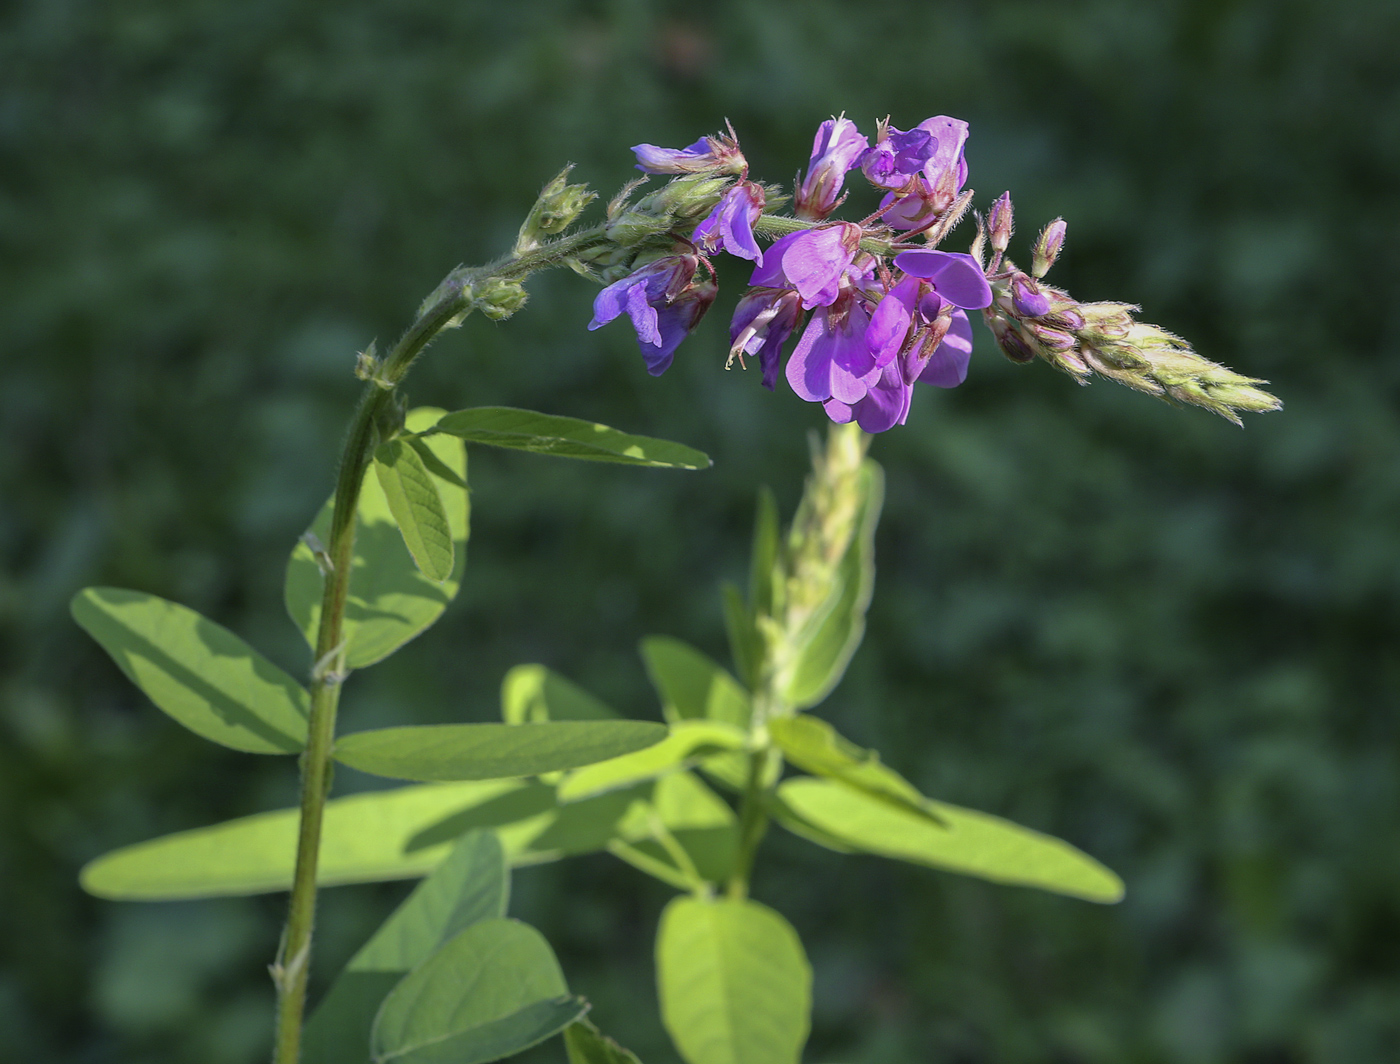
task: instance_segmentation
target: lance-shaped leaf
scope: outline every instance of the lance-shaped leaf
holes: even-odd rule
[[[989,814],[937,802],[932,804],[947,826],[942,826],[881,799],[828,780],[805,777],[786,781],[778,788],[778,797],[788,811],[817,829],[816,840],[824,832],[851,849],[916,863],[1002,883],[1029,886],[1103,903],[1117,902],[1124,892],[1121,880],[1107,868],[1068,843]]]
[[[624,433],[604,425],[573,418],[549,415],[508,407],[485,407],[459,411],[442,417],[436,424],[436,432],[450,434],[469,442],[565,457],[657,467],[692,469],[708,468],[712,463],[705,453],[674,442]]]
[[[73,617],[108,653],[125,674],[165,713],[200,736],[240,751],[279,754],[299,752],[306,744],[309,695],[297,682],[230,631],[183,606],[152,595],[122,589],[94,587],[79,592],[70,603]]]
[[[383,1000],[404,975],[450,938],[473,923],[505,917],[510,879],[501,845],[493,833],[477,830],[462,837],[447,856],[378,929],[366,944],[353,956],[311,1016],[303,1034],[302,1064],[369,1064],[371,1023]]]
[[[438,489],[417,450],[403,439],[393,439],[381,445],[375,452],[373,464],[377,480],[409,552],[421,572],[431,580],[441,582],[452,574],[454,555],[453,537]]]
[[[781,915],[755,901],[734,899],[710,900],[682,896],[669,903],[661,916],[656,951],[658,985],[663,1023],[687,1064],[797,1064],[810,1027],[811,971],[796,932]]]
[[[436,485],[453,541],[453,562],[450,575],[439,583],[421,571],[408,550],[377,476],[365,476],[358,508],[358,524],[344,627],[347,666],[360,669],[383,659],[435,622],[458,592],[465,566],[469,521],[469,497],[467,491],[444,481]],[[311,547],[303,540],[293,551],[287,567],[284,595],[287,610],[311,647],[315,648],[324,586],[322,572]],[[432,436],[423,442],[450,471],[464,479],[467,467],[465,447],[451,436]],[[416,432],[431,426],[443,411],[422,407],[407,414],[406,429]],[[309,531],[320,544],[328,544],[333,500],[324,506]]]
[[[734,677],[701,651],[679,640],[664,636],[652,636],[641,641],[640,650],[648,675],[661,698],[663,714],[669,722],[708,719],[747,729],[751,714],[750,696]]]
[[[722,585],[723,609],[726,633],[735,667],[746,686],[751,690],[757,688],[764,661],[765,648],[764,640],[755,620],[736,585],[726,580]]]
[[[650,722],[614,720],[610,721],[558,721],[516,725],[496,723],[406,726],[348,734],[337,741],[334,752],[335,759],[358,770],[393,778],[423,781],[480,780],[534,775],[579,767],[637,751],[661,742],[668,735],[665,726]]]
[[[621,1046],[611,1038],[602,1035],[596,1027],[586,1019],[580,1019],[565,1029],[564,1036],[568,1064],[641,1064],[635,1054]]]
[[[566,720],[605,720],[618,718],[616,712],[574,684],[543,665],[527,664],[513,667],[504,678],[501,692],[503,720],[509,724],[539,723]]]
[[[891,803],[902,809],[946,827],[936,806],[898,773],[882,763],[878,753],[860,747],[845,739],[827,722],[805,714],[776,719],[768,723],[770,735],[788,761],[804,771],[831,779]]]
[[[558,786],[558,797],[561,802],[574,801],[632,785],[694,764],[718,753],[742,750],[747,742],[746,734],[732,725],[716,721],[684,720],[671,725],[667,738],[646,749],[587,766],[572,773]]]
[[[372,1037],[373,1060],[378,1064],[483,1064],[521,1051],[557,1033],[582,1016],[589,1006],[580,998],[570,996],[555,956],[540,932],[518,921],[504,919],[479,922],[460,932],[402,980],[386,998],[374,1023]]]
[[[638,792],[620,791],[563,807],[556,805],[552,786],[516,779],[412,786],[333,799],[326,806],[317,881],[324,886],[419,877],[436,866],[459,836],[475,828],[494,829],[512,865],[526,865],[605,848]],[[169,900],[264,893],[288,889],[292,881],[300,811],[290,808],[250,816],[207,827],[176,833],[115,850],[89,863],[79,876],[84,889],[97,896],[125,900]]]
[[[797,651],[783,667],[778,681],[788,703],[799,710],[821,702],[841,679],[864,634],[866,612],[874,586],[874,536],[883,499],[883,472],[877,464],[867,459],[861,466],[859,508],[855,532],[837,567],[829,596],[794,639]]]

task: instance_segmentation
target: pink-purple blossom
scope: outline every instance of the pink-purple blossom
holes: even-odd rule
[[[816,135],[806,175],[795,190],[794,207],[796,217],[816,221],[824,220],[844,198],[841,193],[846,173],[857,165],[869,146],[868,138],[861,134],[853,122],[843,116],[823,121]]]
[[[603,289],[594,300],[594,316],[588,327],[592,331],[626,313],[631,320],[649,373],[658,376],[670,366],[676,349],[695,327],[716,297],[717,289],[712,281],[694,279],[699,263],[697,255],[681,254],[657,259]]]
[[[722,249],[736,256],[763,264],[764,256],[755,239],[753,225],[761,215],[765,202],[765,195],[761,186],[746,180],[738,181],[723,195],[710,214],[695,229],[691,239],[696,245],[711,253]]]

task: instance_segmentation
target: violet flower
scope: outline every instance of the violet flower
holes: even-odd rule
[[[796,217],[816,221],[824,220],[839,204],[844,197],[840,196],[846,173],[857,165],[869,146],[868,139],[860,133],[854,123],[843,116],[823,121],[816,135],[807,172],[795,192],[794,205]]]
[[[877,187],[894,190],[902,189],[912,176],[920,174],[939,144],[929,130],[919,127],[906,132],[881,122],[878,143],[863,155],[860,161],[862,171],[868,180]]]
[[[859,298],[848,288],[832,305],[818,307],[786,366],[787,380],[797,395],[806,401],[823,402],[834,398],[845,404],[853,404],[861,400],[881,376],[865,337],[870,317]]]
[[[642,144],[631,147],[637,158],[636,168],[650,174],[686,174],[716,172],[740,174],[748,168],[732,130],[729,136],[703,137],[683,149],[670,149],[648,144]]]
[[[937,218],[958,196],[966,179],[967,169],[964,152],[968,131],[967,123],[947,116],[939,116],[924,121],[915,128],[926,132],[933,138],[935,147],[920,170],[909,178],[909,183],[898,191],[890,191],[881,202],[883,220],[898,228],[912,229],[926,226]]]
[[[781,361],[782,348],[800,323],[803,315],[800,297],[795,291],[778,289],[755,289],[743,296],[737,304],[730,326],[731,346],[729,360],[757,355],[760,361],[763,385],[771,391],[775,386]]]
[[[752,287],[794,288],[801,295],[803,309],[831,305],[838,297],[842,281],[855,260],[862,234],[860,227],[850,223],[837,224],[790,234],[772,245],[765,254],[763,263],[754,271],[749,282]]]
[[[716,297],[717,289],[713,282],[693,280],[700,261],[694,254],[670,255],[647,263],[629,275],[603,289],[594,300],[594,317],[588,327],[591,332],[610,322],[625,312],[631,320],[649,373],[655,377],[670,367],[675,350],[696,326]]]
[[[764,256],[755,239],[752,226],[762,213],[766,197],[761,186],[746,180],[740,180],[726,192],[712,211],[695,229],[692,238],[695,244],[712,253],[721,249],[762,266]]]

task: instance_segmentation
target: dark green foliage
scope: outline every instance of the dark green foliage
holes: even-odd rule
[[[705,6],[451,3],[27,3],[0,13],[0,281],[7,375],[0,393],[0,862],[6,950],[0,993],[6,1052],[19,1059],[238,1062],[265,1059],[276,899],[126,908],[79,894],[76,867],[106,848],[294,802],[290,763],[217,750],[156,713],[66,615],[67,598],[85,583],[132,587],[194,606],[304,678],[309,653],[280,605],[283,560],[332,488],[334,453],[355,398],[354,352],[392,339],[446,269],[506,251],[541,185],[564,163],[605,195],[632,174],[629,143],[685,144],[732,118],[760,178],[781,180],[802,165],[817,121],[844,108],[863,126],[951,113],[973,122],[969,159],[981,206],[1009,186],[1021,225],[1013,255],[1055,214],[1070,222],[1055,280],[1082,299],[1124,299],[1235,370],[1270,378],[1286,409],[1237,430],[1202,413],[1004,363],[983,334],[965,387],[917,397],[909,425],[874,444],[889,479],[866,642],[823,712],[925,792],[1067,838],[1123,875],[1128,898],[1111,909],[818,850],[776,832],[754,888],[800,931],[816,972],[812,1061],[1387,1062],[1400,1035],[1400,790],[1394,693],[1400,682],[1400,453],[1395,232],[1400,231],[1400,14],[1390,2],[798,4],[758,0]],[[718,579],[743,577],[756,486],[771,483],[790,514],[820,411],[723,365],[725,317],[747,273],[721,263],[721,301],[663,378],[650,379],[624,323],[587,334],[591,288],[569,273],[531,280],[531,306],[503,325],[476,318],[432,348],[408,385],[413,400],[440,406],[514,405],[604,422],[704,449],[715,468],[683,478],[478,449],[472,459],[475,541],[462,592],[434,630],[346,688],[345,729],[497,719],[496,688],[510,665],[542,660],[632,717],[660,713],[632,648],[648,632],[668,632],[722,655]],[[650,1064],[671,1059],[652,999],[650,933],[668,892],[602,855],[516,875],[517,913],[545,932],[596,1023]],[[325,895],[313,990],[317,994],[407,888],[345,887]],[[368,785],[346,769],[339,793]]]

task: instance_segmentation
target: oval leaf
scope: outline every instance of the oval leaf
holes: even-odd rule
[[[468,491],[445,482],[437,485],[454,542],[452,571],[446,580],[437,582],[424,575],[408,551],[377,476],[366,476],[360,498],[354,556],[344,628],[347,666],[360,669],[383,659],[434,623],[458,592],[465,566],[470,512]],[[286,609],[312,648],[316,645],[324,583],[315,555],[306,542],[299,542],[289,559],[284,588]],[[465,479],[467,466],[465,447],[451,436],[434,436],[424,441],[441,462],[455,474]],[[437,408],[420,408],[407,414],[406,428],[415,432],[431,426],[443,412]],[[327,501],[309,531],[324,545],[329,537],[332,501]]]
[[[714,721],[681,721],[671,726],[670,733],[664,740],[643,750],[589,765],[570,774],[558,787],[558,797],[561,802],[574,801],[627,786],[665,774],[714,754],[744,749],[747,740],[744,732],[730,725]]]
[[[538,931],[514,920],[501,919],[477,923],[460,932],[400,982],[385,1000],[373,1026],[372,1043],[375,1064],[481,1064],[515,1054],[563,1030],[587,1011],[586,1002],[570,996],[554,954]]]
[[[255,753],[279,754],[299,752],[306,744],[309,695],[297,682],[230,631],[183,606],[152,595],[122,589],[97,587],[81,590],[71,601],[72,617],[105,649],[124,673],[165,713],[200,736],[233,749]]]
[[[445,416],[436,423],[436,432],[449,434],[470,442],[566,457],[658,467],[693,469],[707,468],[713,463],[704,453],[674,442],[624,433],[604,425],[573,418],[548,415],[521,409],[502,407],[484,407],[459,411]]]
[[[708,900],[684,896],[669,903],[662,916],[657,937],[657,976],[663,1023],[687,1064],[797,1064],[810,1027],[811,971],[796,932],[780,914],[751,900]]]
[[[769,733],[788,761],[804,771],[829,778],[889,802],[913,814],[944,825],[935,805],[897,772],[882,763],[878,753],[864,749],[846,740],[827,722],[805,714],[769,721]]]
[[[453,538],[438,490],[420,455],[404,439],[393,439],[380,446],[375,452],[373,464],[378,482],[408,550],[421,572],[431,580],[441,582],[452,574],[454,555]]]
[[[778,682],[787,702],[796,709],[805,709],[822,701],[841,679],[864,634],[865,616],[874,586],[874,536],[883,500],[883,472],[876,462],[866,460],[861,467],[861,501],[856,531],[836,570],[836,577],[827,600],[817,609],[803,631],[795,637],[796,652],[780,671]]]
[[[1102,903],[1116,902],[1123,896],[1123,883],[1113,872],[1066,842],[991,815],[938,802],[931,803],[947,826],[941,826],[876,798],[826,780],[801,778],[783,782],[777,795],[788,811],[850,848],[1003,883],[1029,886]]]
[[[701,651],[680,640],[664,636],[652,636],[641,640],[640,649],[648,676],[661,698],[663,714],[669,722],[703,719],[715,720],[743,729],[748,729],[751,713],[751,701],[748,693],[733,676]]]
[[[494,829],[513,867],[604,849],[639,794],[626,790],[562,807],[556,805],[553,788],[540,783],[510,780],[413,786],[340,798],[327,802],[317,880],[323,886],[414,878],[434,868],[459,836],[477,827]],[[250,816],[207,827],[176,833],[118,849],[90,862],[79,875],[83,888],[96,896],[121,900],[169,900],[253,894],[289,889],[292,879],[300,811],[291,808]]]
[[[506,724],[519,724],[566,720],[596,720],[617,719],[617,713],[585,691],[543,665],[527,664],[513,667],[506,675],[502,684],[502,717]]]
[[[564,1036],[568,1064],[640,1064],[639,1059],[629,1050],[622,1047],[614,1040],[601,1034],[595,1026],[585,1019],[572,1023],[565,1031]]]
[[[382,776],[421,781],[480,780],[536,775],[590,764],[649,747],[666,738],[666,726],[650,722],[620,721],[570,721],[515,725],[496,723],[406,726],[349,734],[336,741],[334,758],[352,768]]]
[[[432,873],[400,905],[349,962],[313,1013],[304,1031],[301,1064],[363,1064],[369,1060],[371,1024],[381,1003],[408,970],[420,963],[448,939],[472,924],[505,916],[510,880],[501,844],[492,832],[477,830],[464,835]]]

